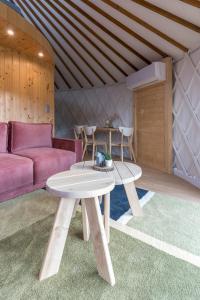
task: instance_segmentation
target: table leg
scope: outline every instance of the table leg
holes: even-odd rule
[[[51,234],[48,244],[47,250],[39,276],[40,281],[49,277],[57,273],[58,272],[67,236],[75,204],[76,199],[69,199],[61,198],[59,205],[54,222],[53,228]]]
[[[104,196],[104,223],[105,231],[107,239],[108,244],[110,240],[110,193],[109,193],[105,195]]]
[[[98,197],[97,197],[93,199],[85,199],[86,208],[88,216],[89,223],[91,231],[91,236],[93,244],[97,265],[97,269],[100,276],[106,281],[113,286],[114,284],[115,286],[115,278],[113,270],[112,263],[110,255],[107,241],[103,223],[100,207]]]
[[[129,182],[131,183],[124,184],[124,186],[126,193],[131,209],[134,216],[143,216],[143,212],[141,207],[139,201],[135,186],[134,182]]]
[[[109,153],[111,156],[112,149],[111,151],[112,137],[112,133],[110,129],[109,134]]]
[[[90,229],[88,219],[86,208],[85,201],[86,200],[82,199],[81,202],[82,217],[83,233],[83,237],[84,241],[89,241],[90,237]]]

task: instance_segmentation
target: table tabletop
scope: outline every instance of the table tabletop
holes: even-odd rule
[[[119,128],[107,127],[97,127],[97,129],[96,130],[100,132],[119,132]]]
[[[126,162],[117,161],[113,161],[113,164],[114,170],[105,172],[95,171],[93,168],[95,161],[85,161],[74,164],[71,168],[73,170],[86,170],[96,173],[94,172],[103,173],[105,177],[107,175],[112,176],[114,180],[116,185],[126,184],[134,181],[138,179],[142,176],[142,169],[137,165],[132,163]]]
[[[104,195],[110,192],[114,188],[115,184],[113,177],[108,173],[103,173],[90,169],[83,169],[79,168],[81,169],[76,169],[63,172],[55,174],[48,179],[46,184],[47,190],[57,196],[64,198],[72,198],[76,199],[81,198],[90,198],[99,196]]]

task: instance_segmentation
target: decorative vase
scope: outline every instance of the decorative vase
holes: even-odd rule
[[[105,166],[108,167],[112,167],[112,163],[113,163],[112,159],[108,160],[105,160]]]
[[[98,152],[97,151],[96,158],[96,165],[98,166],[102,166],[104,162],[104,155],[102,153]]]

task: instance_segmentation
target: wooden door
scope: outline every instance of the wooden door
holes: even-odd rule
[[[135,145],[136,158],[138,163],[157,169],[166,172],[171,173],[172,167],[172,74],[171,59],[168,58],[163,61],[166,63],[167,78],[164,82],[138,89],[134,93],[134,113],[135,133],[135,137],[134,141]]]

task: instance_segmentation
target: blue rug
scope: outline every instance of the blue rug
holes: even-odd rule
[[[117,220],[126,212],[130,209],[129,203],[126,195],[125,190],[123,185],[117,185],[111,193],[110,215],[111,219],[116,220]],[[141,200],[148,192],[149,191],[137,188],[136,191],[137,189],[138,198]],[[101,208],[102,213],[103,213],[104,207],[103,203],[102,201]]]

